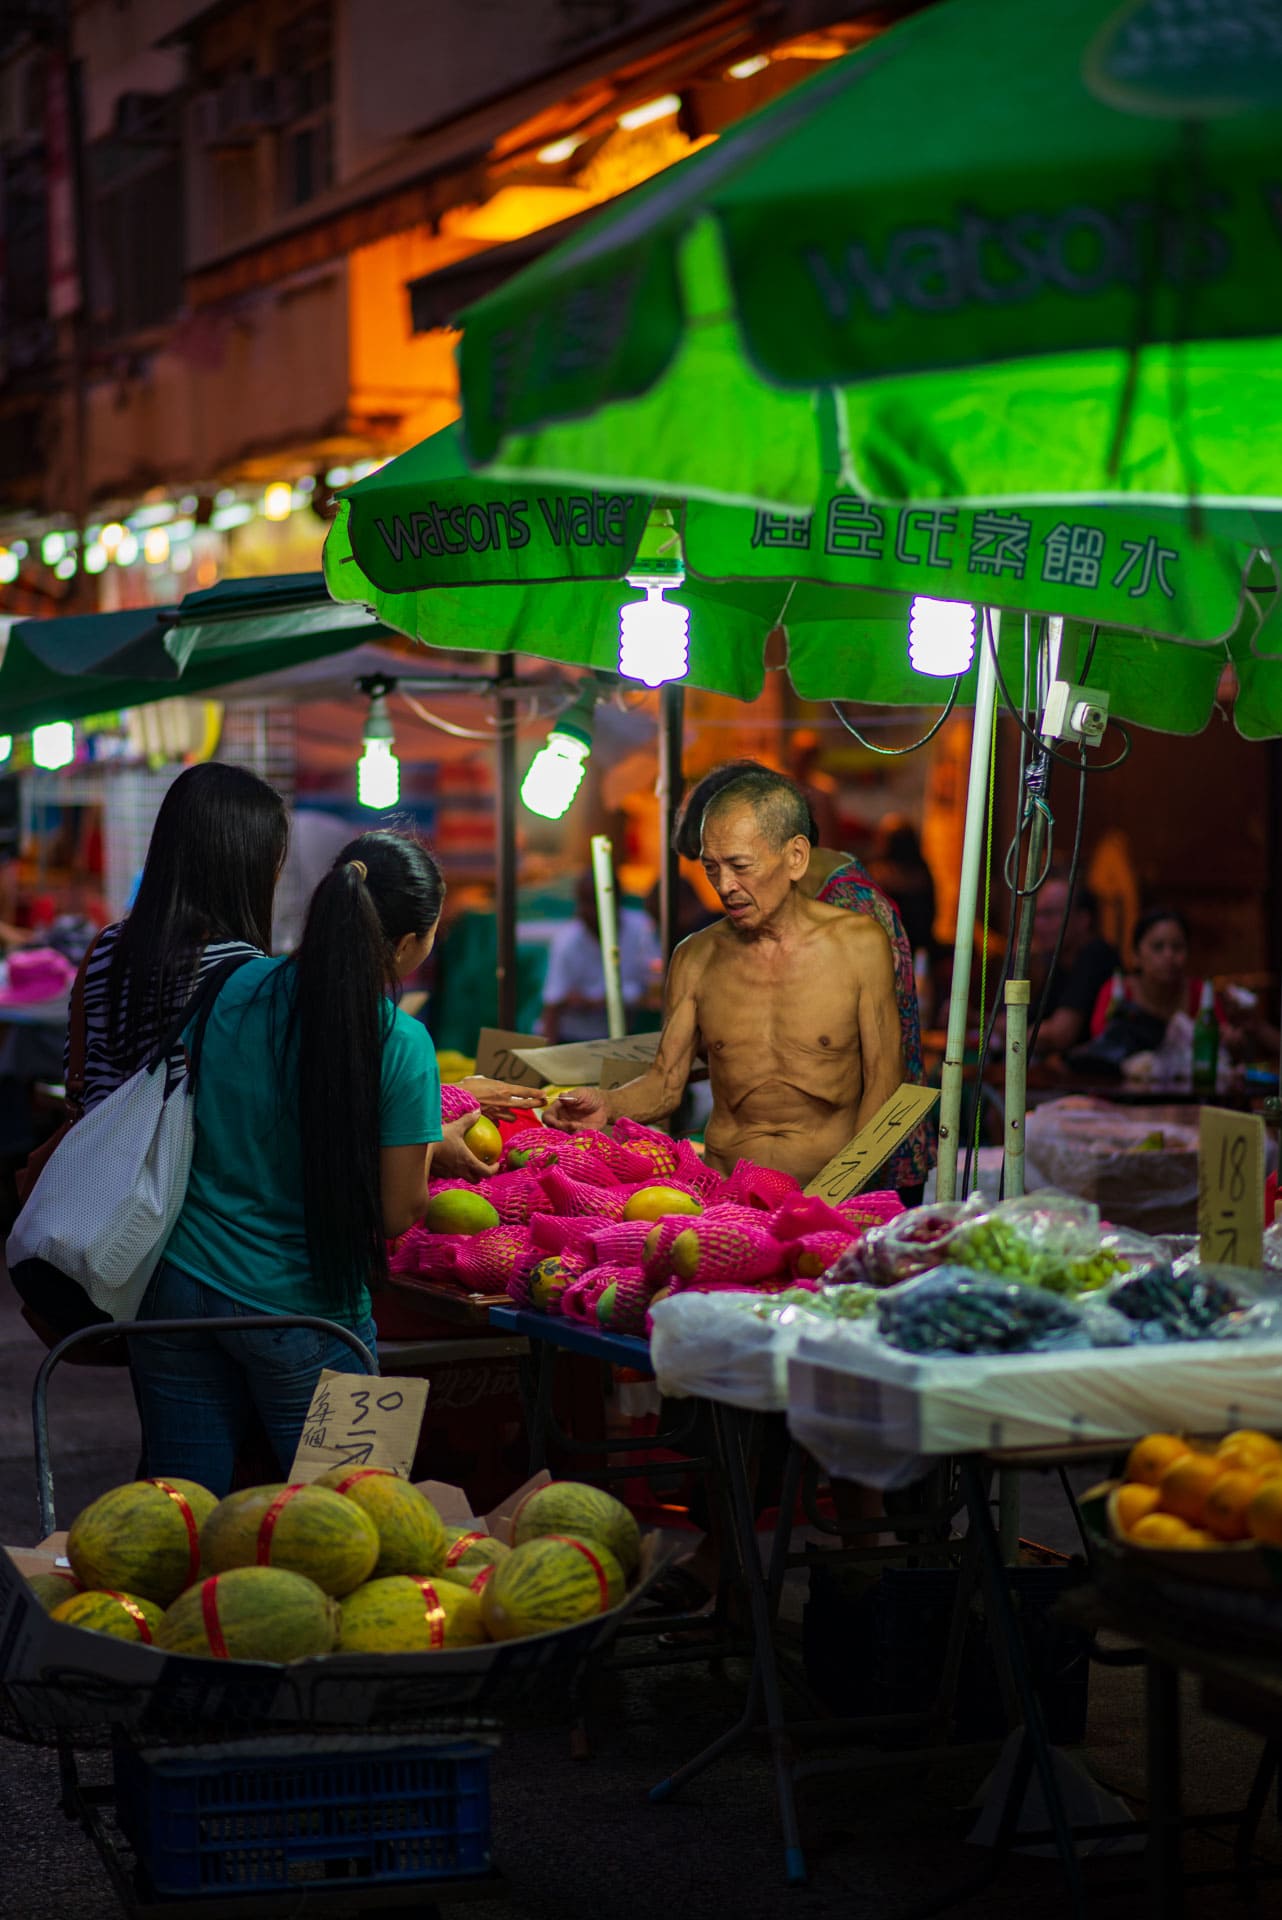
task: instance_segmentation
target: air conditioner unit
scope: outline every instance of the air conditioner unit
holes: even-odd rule
[[[194,129],[198,143],[207,146],[232,145],[245,143],[283,124],[295,114],[298,93],[296,77],[291,75],[251,74],[233,77],[217,88],[197,97],[193,104]]]

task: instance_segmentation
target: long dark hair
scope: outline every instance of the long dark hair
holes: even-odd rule
[[[400,989],[393,950],[404,935],[424,936],[438,921],[446,888],[438,864],[422,844],[408,835],[385,831],[362,834],[345,847],[310,899],[301,943],[291,962],[296,981],[290,1040],[296,1035],[304,1210],[310,1263],[323,1300],[351,1312],[363,1283],[375,1284],[387,1274],[380,1177],[381,1061]]]
[[[132,1059],[146,1046],[157,1020],[180,1008],[191,986],[202,951],[211,941],[238,940],[270,952],[274,892],[288,842],[288,817],[283,800],[274,788],[244,768],[212,762],[188,768],[170,785],[157,814],[135,902],[119,930],[108,974],[109,1027],[125,1057]]]

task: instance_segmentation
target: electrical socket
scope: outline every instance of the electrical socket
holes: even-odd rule
[[[1102,689],[1056,680],[1051,683],[1046,696],[1040,730],[1043,739],[1098,746],[1107,728],[1109,695]]]

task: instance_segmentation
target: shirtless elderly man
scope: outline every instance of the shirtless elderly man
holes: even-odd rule
[[[797,887],[809,860],[808,807],[792,782],[762,769],[738,778],[715,796],[702,817],[700,859],[726,914],[724,920],[687,938],[675,951],[667,980],[664,1024],[654,1064],[642,1077],[614,1090],[578,1089],[562,1095],[544,1113],[547,1123],[572,1131],[603,1126],[620,1116],[651,1123],[676,1110],[696,1057],[707,1058],[713,1106],[705,1137],[707,1162],[726,1174],[741,1157],[809,1182],[897,1090],[902,1078],[901,1037],[890,944],[875,920],[808,899]]]

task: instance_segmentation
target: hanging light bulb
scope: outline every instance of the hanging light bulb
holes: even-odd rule
[[[159,525],[148,528],[144,534],[143,547],[144,558],[148,565],[160,566],[168,559],[170,551],[170,537],[167,528]]]
[[[118,566],[130,566],[137,560],[139,552],[139,543],[133,531],[126,528],[116,545],[112,557]]]
[[[686,606],[663,599],[665,589],[679,587],[685,575],[679,571],[658,577],[637,573],[628,576],[629,584],[645,590],[645,600],[625,603],[620,611],[620,644],[618,668],[620,674],[653,687],[684,678],[688,671],[690,614]]]
[[[289,518],[293,502],[293,489],[289,483],[276,482],[270,484],[265,490],[263,498],[263,514],[269,521],[282,521]]]
[[[12,735],[0,735],[0,765],[7,761],[12,753]]]
[[[529,811],[545,819],[560,820],[567,812],[581,785],[592,742],[592,717],[596,697],[595,688],[588,685],[550,732],[545,744],[536,754],[521,785],[521,800]]]
[[[972,605],[916,596],[911,605],[909,632],[909,653],[911,666],[917,672],[938,677],[954,677],[968,671],[973,660],[975,639],[975,611]]]
[[[394,732],[384,690],[370,695],[370,705],[363,736],[363,753],[358,763],[357,776],[358,801],[361,805],[374,810],[384,810],[398,804],[400,792],[399,762],[394,751]]]
[[[68,722],[55,722],[34,728],[31,738],[32,761],[37,768],[54,771],[71,763],[75,753],[74,726]]]
[[[125,538],[126,530],[122,524],[117,522],[109,522],[103,526],[99,535],[99,541],[109,557],[113,555],[120,544]]]
[[[20,559],[12,549],[5,547],[0,547],[0,584],[9,584],[17,580],[20,570]]]

